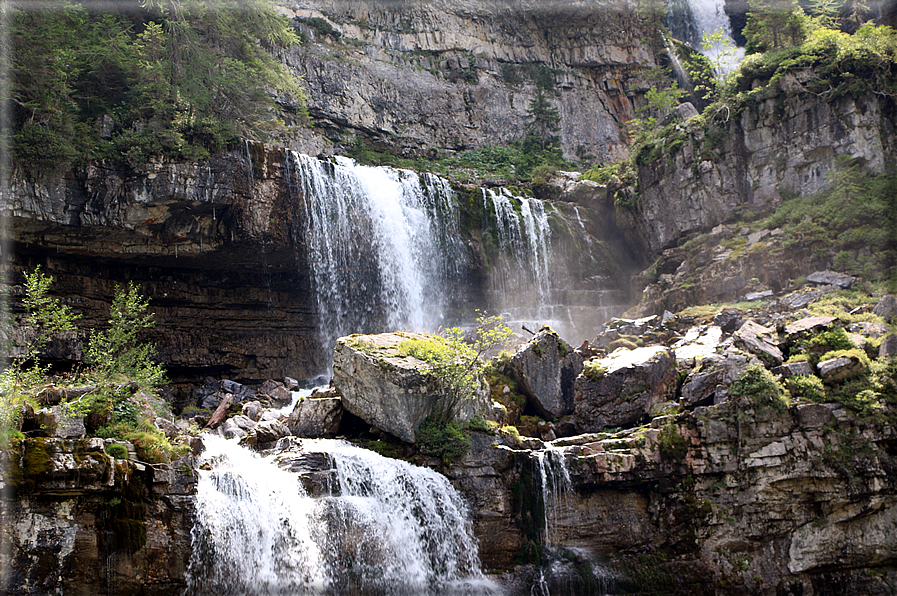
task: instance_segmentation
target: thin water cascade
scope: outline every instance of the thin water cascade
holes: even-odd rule
[[[290,152],[292,169],[302,194],[304,234],[317,308],[319,335],[324,353],[332,351],[336,338],[353,333],[366,333],[400,329],[435,331],[442,323],[447,297],[461,272],[465,256],[460,233],[459,210],[455,195],[447,181],[436,176],[391,168],[361,166],[345,157],[323,160]]]
[[[188,572],[188,596],[322,595],[355,594],[359,596],[414,595],[492,595],[500,592],[482,573],[465,503],[444,477],[433,471],[379,455],[338,440],[285,439],[278,453],[262,456],[249,452],[235,443],[213,436],[203,438],[206,445],[196,499],[196,519],[193,531],[194,552]],[[329,491],[314,496],[304,489],[300,474],[288,470],[296,459],[322,455],[330,460]]]

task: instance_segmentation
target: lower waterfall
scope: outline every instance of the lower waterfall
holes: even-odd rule
[[[284,439],[272,455],[259,456],[231,441],[206,435],[196,500],[196,517],[193,532],[193,553],[187,577],[189,596],[324,595],[351,594],[361,596],[405,595],[410,596],[473,596],[499,594],[498,589],[483,576],[464,501],[445,477],[431,470],[381,456],[339,440]],[[324,463],[317,475],[325,478],[315,491],[303,486],[303,474],[293,471],[305,458]]]

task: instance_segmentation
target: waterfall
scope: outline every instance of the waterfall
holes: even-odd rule
[[[263,458],[219,437],[204,436],[205,449],[196,498],[196,517],[193,532],[193,553],[188,572],[188,596],[315,595],[472,595],[498,594],[496,588],[481,574],[476,542],[471,533],[467,507],[445,478],[434,471],[380,456],[338,440],[284,440],[286,448]],[[310,495],[303,486],[300,474],[289,470],[293,460],[323,453],[331,463],[330,490],[321,495]]]
[[[562,508],[566,506],[567,496],[572,493],[572,484],[563,451],[550,445],[546,445],[546,450],[533,452],[539,470],[544,513],[543,545],[550,546],[557,543],[555,532]]]
[[[713,61],[720,59],[721,74],[731,71],[737,66],[744,54],[743,48],[737,47],[732,35],[732,29],[730,20],[724,9],[725,5],[724,0],[668,0],[668,16],[666,20],[673,36],[686,42]],[[703,48],[702,43],[704,34],[712,34],[717,31],[722,32],[725,42],[714,42],[709,48]],[[727,46],[734,52],[733,56],[721,57],[722,53],[727,50]]]
[[[460,231],[460,215],[455,195],[447,181],[436,176],[392,168],[359,166],[351,159],[340,157],[322,160],[291,152],[290,160],[301,193],[303,234],[317,307],[319,337],[325,354],[331,352],[337,338],[343,335],[401,329],[433,331],[441,325],[451,285],[458,280],[465,257]]]

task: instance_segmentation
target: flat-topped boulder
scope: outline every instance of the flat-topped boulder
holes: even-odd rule
[[[633,424],[646,415],[654,405],[672,398],[675,394],[678,380],[674,351],[662,346],[650,346],[633,350],[619,349],[606,358],[585,363],[583,373],[577,377],[575,385],[575,409],[576,425],[580,432],[597,432],[605,428]]]
[[[396,332],[373,335],[355,335],[338,339],[334,352],[332,384],[342,397],[343,408],[375,427],[409,443],[414,443],[420,423],[434,411],[443,390],[443,384],[431,373],[429,364],[412,356],[403,356],[399,346],[412,339],[427,339],[435,336],[406,332]],[[463,420],[478,416],[489,417],[491,406],[489,390],[485,380],[480,377],[478,390],[461,403],[456,412],[456,418]]]

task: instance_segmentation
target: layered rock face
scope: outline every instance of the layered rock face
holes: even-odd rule
[[[8,228],[15,239],[12,278],[15,282],[38,264],[56,279],[51,290],[82,315],[81,329],[105,327],[114,286],[134,282],[150,300],[157,327],[153,339],[174,381],[185,376],[193,380],[207,375],[226,376],[253,383],[288,375],[303,378],[327,368],[312,346],[316,344],[313,300],[309,300],[308,279],[300,265],[305,259],[296,220],[298,197],[288,197],[283,174],[284,151],[270,151],[259,145],[251,145],[200,163],[150,162],[134,170],[101,162],[40,183],[14,176],[3,206]],[[75,337],[70,341],[51,344],[49,356],[64,360],[81,360]]]
[[[618,214],[638,231],[637,236],[649,252],[655,253],[670,246],[688,232],[709,229],[732,218],[739,209],[769,210],[782,200],[782,191],[805,197],[827,186],[826,176],[835,169],[836,159],[841,156],[856,160],[871,172],[886,173],[894,167],[894,144],[893,101],[868,94],[859,98],[841,97],[831,101],[803,91],[798,78],[790,74],[779,88],[771,90],[762,101],[745,109],[740,115],[714,127],[689,132],[681,125],[681,142],[639,167],[639,200],[633,210],[623,210]]]
[[[651,47],[640,41],[648,35],[634,5],[585,2],[517,2],[512,7],[500,2],[470,2],[463,0],[424,4],[413,2],[351,2],[347,1],[284,3],[283,13],[298,18],[300,31],[309,41],[286,57],[286,63],[303,76],[310,95],[309,107],[316,135],[296,142],[301,149],[310,153],[339,151],[351,146],[356,135],[403,153],[421,154],[432,148],[465,149],[523,139],[526,111],[539,86],[545,90],[561,116],[560,140],[566,157],[577,159],[587,154],[603,161],[623,157],[627,152],[620,133],[647,89],[638,79],[638,72],[656,62]]]
[[[186,567],[191,554],[192,494],[195,488],[195,475],[189,461],[153,466],[112,458],[104,453],[103,439],[45,439],[27,439],[2,454],[0,464],[2,500],[0,539],[4,547],[2,554],[2,592],[11,595],[39,595],[58,593],[78,595],[103,594],[175,595],[184,592]]]

